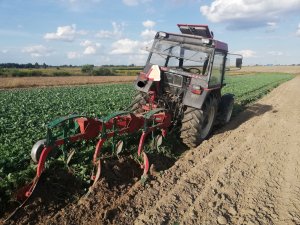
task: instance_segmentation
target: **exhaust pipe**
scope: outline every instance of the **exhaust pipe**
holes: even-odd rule
[[[144,88],[146,85],[148,81],[149,80],[141,80],[137,82],[137,86],[140,88]]]

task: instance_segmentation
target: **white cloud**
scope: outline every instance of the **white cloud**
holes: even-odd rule
[[[139,0],[123,0],[123,3],[129,6],[134,6],[139,4]]]
[[[300,10],[300,0],[287,0],[283,2],[276,0],[266,0],[262,1],[260,0],[215,0],[209,5],[205,5],[200,7],[200,11],[209,21],[214,22],[228,22],[232,28],[245,28],[253,26],[265,26],[267,21],[278,21],[279,17],[292,12],[296,12]]]
[[[300,24],[299,22],[298,27],[296,33],[297,36],[300,37]]]
[[[125,25],[124,23],[119,23],[121,24],[114,22],[112,22],[112,24],[113,30],[111,31],[105,30],[101,30],[98,32],[97,32],[95,36],[101,38],[120,38],[122,35]]]
[[[4,49],[0,51],[2,52],[1,53],[5,54],[8,53],[8,50]]]
[[[143,25],[146,29],[141,32],[141,37],[146,40],[152,40],[154,37],[156,33],[156,32],[157,31],[153,30],[153,28],[156,24],[155,22],[150,20],[147,20],[142,23]]]
[[[72,4],[79,3],[98,3],[102,1],[100,0],[63,0],[61,1],[66,1]]]
[[[151,0],[122,0],[125,5],[130,6],[136,6],[142,3],[145,3],[153,1]]]
[[[85,47],[85,49],[83,53],[85,55],[92,55],[97,53],[97,51],[101,46],[101,44],[96,42],[93,42],[89,40],[86,40],[80,43],[80,45],[84,47]]]
[[[74,23],[73,25],[67,26],[60,26],[58,27],[56,32],[52,33],[47,33],[44,35],[44,39],[49,40],[58,40],[70,42],[74,41],[75,38],[77,34],[82,35],[86,35],[87,33],[87,31],[82,30],[78,31],[76,30],[76,26]]]
[[[136,51],[140,48],[141,44],[139,41],[137,41],[131,40],[127,38],[125,39],[121,39],[117,41],[112,44],[112,49],[111,54],[128,54],[137,53],[134,51]]]
[[[70,59],[74,59],[82,57],[81,56],[81,54],[77,52],[72,51],[74,52],[69,52],[67,53],[67,57]]]
[[[128,60],[128,63],[132,63],[136,65],[144,65],[147,59],[147,55],[143,54],[140,54],[136,55],[130,55],[128,58],[129,62]]]
[[[245,58],[252,58],[257,57],[256,54],[256,52],[252,50],[247,49],[245,50],[236,51],[235,54],[240,54]]]
[[[145,50],[147,46],[148,46],[152,43],[152,39],[151,41],[141,41],[133,40],[126,38],[125,39],[121,39],[113,43],[112,44],[112,49],[110,53],[110,54],[115,55],[144,55],[149,53]]]
[[[153,39],[156,33],[156,31],[148,29],[147,29],[143,31],[142,30],[141,35],[144,39],[149,40]]]
[[[93,46],[90,46],[86,47],[83,53],[83,54],[87,55],[91,55],[96,54],[97,50],[97,48]]]
[[[67,8],[72,11],[78,12],[80,11],[84,11],[91,8],[95,6],[95,4],[98,4],[102,1],[100,0],[58,0],[59,4],[60,3]]]
[[[143,22],[143,26],[147,28],[153,28],[156,24],[154,21],[148,20]]]
[[[267,27],[266,31],[269,32],[271,32],[277,29],[278,27],[277,23],[275,22],[267,22]]]
[[[268,54],[274,56],[279,56],[283,55],[283,52],[279,51],[269,51]]]
[[[33,46],[28,46],[23,48],[21,52],[28,53],[32,56],[30,57],[36,57],[49,56],[52,52],[53,54],[53,50],[42,45],[35,45]]]
[[[133,40],[126,38],[120,39],[112,44],[112,49],[110,53],[111,54],[125,55],[123,54],[131,55],[129,54],[144,55],[148,52],[144,50],[151,44],[156,33],[156,31],[152,29],[155,25],[156,24],[154,21],[148,20],[142,23],[143,25],[146,29],[142,31],[141,32],[140,36],[145,40],[143,41]],[[132,56],[133,55],[129,56],[132,57]],[[141,58],[144,59],[144,57]]]

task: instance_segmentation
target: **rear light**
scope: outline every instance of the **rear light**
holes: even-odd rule
[[[191,93],[192,92],[194,94],[201,95],[202,92],[201,87],[202,86],[196,85],[192,85]]]

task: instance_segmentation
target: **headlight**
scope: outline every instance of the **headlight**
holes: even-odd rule
[[[163,32],[158,32],[158,37],[161,38],[166,38],[168,36],[167,33]]]

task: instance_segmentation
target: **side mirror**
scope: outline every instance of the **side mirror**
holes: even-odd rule
[[[242,65],[242,58],[236,58],[236,67],[241,69]]]

